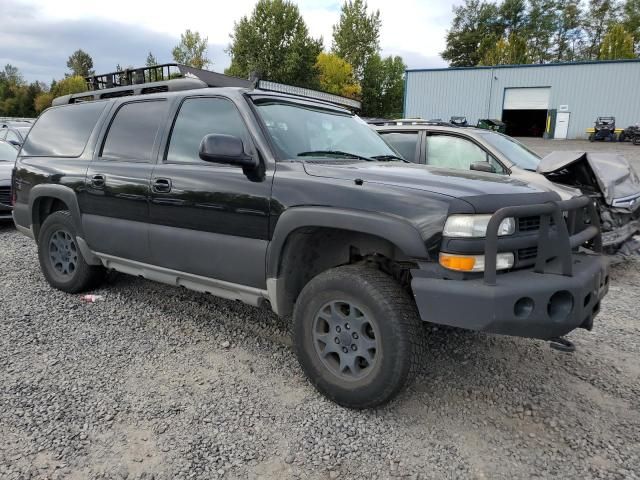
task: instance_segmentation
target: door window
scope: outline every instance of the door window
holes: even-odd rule
[[[6,140],[8,142],[13,142],[22,143],[22,141],[18,134],[13,131],[9,130],[7,131]]]
[[[204,162],[199,157],[199,146],[204,137],[209,134],[223,134],[235,136],[243,140],[246,149],[249,139],[249,135],[245,125],[236,107],[231,101],[221,98],[189,98],[184,101],[176,118],[166,156],[166,163],[183,163]]]
[[[497,173],[505,173],[504,169],[494,157],[477,145],[471,141],[460,137],[449,135],[429,135],[427,143],[427,165],[464,170],[470,170],[472,164],[479,162],[487,162],[491,164]]]
[[[418,140],[419,138],[418,132],[380,132],[384,140],[393,148],[405,159],[412,162],[416,162]]]
[[[144,162],[148,163],[152,161],[153,147],[160,127],[167,114],[167,102],[162,100],[146,101],[127,103],[121,106],[117,112],[110,126],[100,155],[103,159],[125,161]]]

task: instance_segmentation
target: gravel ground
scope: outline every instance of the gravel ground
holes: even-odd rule
[[[172,479],[176,478],[289,479],[360,479],[400,477],[428,479],[563,478],[640,479],[640,325],[636,309],[640,293],[640,261],[614,267],[611,288],[593,332],[577,331],[569,336],[578,346],[574,355],[552,351],[545,342],[487,335],[451,329],[428,327],[424,372],[410,390],[384,408],[362,412],[349,411],[321,398],[304,378],[291,350],[287,324],[267,311],[118,274],[95,293],[105,298],[93,304],[49,288],[39,271],[34,243],[8,225],[0,226],[0,479]]]

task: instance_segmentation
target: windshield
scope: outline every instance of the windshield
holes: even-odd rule
[[[6,161],[15,162],[18,152],[16,148],[9,144],[4,142],[0,142],[0,161]]]
[[[287,159],[300,159],[318,157],[328,157],[345,161],[378,159],[382,160],[397,159],[397,152],[393,151],[365,122],[358,117],[345,113],[292,104],[291,103],[257,103],[257,109],[268,130],[271,138],[279,151],[281,157]]]
[[[508,159],[521,168],[528,170],[535,171],[540,163],[540,157],[534,152],[516,140],[505,135],[493,132],[481,132],[487,143],[491,145]]]

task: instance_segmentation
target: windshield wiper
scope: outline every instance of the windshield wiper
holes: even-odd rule
[[[395,155],[389,154],[383,154],[385,155],[380,155],[372,156],[373,159],[381,161],[403,161],[401,162],[411,163],[405,159],[401,157]]]
[[[314,151],[309,151],[301,152],[297,154],[298,157],[305,156],[339,156],[367,161],[376,161],[372,158],[363,156],[348,152],[337,150],[316,150]]]

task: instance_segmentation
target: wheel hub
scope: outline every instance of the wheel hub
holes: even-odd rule
[[[315,316],[313,327],[313,341],[316,352],[322,362],[328,369],[341,378],[347,380],[357,380],[362,378],[370,372],[375,364],[380,341],[376,338],[374,321],[358,306],[346,301],[334,301],[324,305]]]
[[[78,252],[75,240],[71,234],[64,230],[57,230],[50,237],[48,249],[50,262],[54,270],[60,275],[66,277],[73,275],[77,267],[78,261]]]

